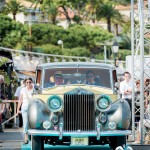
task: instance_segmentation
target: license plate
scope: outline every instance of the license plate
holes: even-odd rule
[[[88,137],[83,138],[81,137],[82,138],[71,137],[71,145],[77,145],[81,146],[88,145]]]

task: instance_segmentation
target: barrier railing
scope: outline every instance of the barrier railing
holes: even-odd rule
[[[2,103],[6,103],[4,104],[9,103],[14,103],[14,112],[13,116],[9,118],[5,121],[2,123],[2,127],[3,126],[8,122],[13,119],[14,119],[14,127],[16,127],[16,119],[17,115],[16,108],[16,103],[20,102],[17,100],[2,100]]]
[[[74,62],[78,61],[85,62],[90,62],[105,63],[114,65],[114,60],[112,60],[106,59],[106,57],[104,56],[105,59],[102,60],[96,59],[94,57],[92,61],[92,59],[88,57],[70,56],[58,55],[42,53],[34,52],[25,51],[21,50],[17,50],[3,47],[0,47],[0,50],[5,51],[9,51],[12,55],[14,67],[14,69],[19,71],[23,70],[30,71],[35,71],[35,70],[38,64],[39,65],[44,63],[55,62]],[[121,60],[122,61],[117,60],[116,63],[118,66],[119,67],[125,69],[126,67],[126,62]],[[24,62],[26,62],[26,65],[24,65]],[[18,62],[19,60],[19,64]]]

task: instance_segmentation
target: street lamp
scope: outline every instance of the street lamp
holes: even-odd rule
[[[116,67],[116,57],[119,50],[119,44],[115,41],[112,46],[112,51],[114,55],[114,59],[115,65]]]
[[[63,49],[63,41],[62,40],[58,40],[57,44],[58,42],[58,45],[61,45],[62,47],[62,51]]]

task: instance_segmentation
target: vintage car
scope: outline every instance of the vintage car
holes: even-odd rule
[[[81,146],[88,145],[100,145],[109,144],[110,147],[114,149],[118,146],[126,145],[126,136],[130,134],[130,132],[128,129],[130,122],[131,117],[131,113],[130,108],[126,100],[121,99],[118,93],[117,78],[115,67],[109,64],[86,62],[64,62],[56,63],[49,63],[43,64],[38,66],[36,70],[35,92],[29,106],[29,128],[28,132],[31,137],[32,150],[39,150],[44,149],[44,144],[57,145]],[[61,85],[55,83],[57,78],[61,77]],[[89,78],[93,78],[94,82],[93,84],[89,84],[88,81]],[[89,71],[94,77],[88,75]]]

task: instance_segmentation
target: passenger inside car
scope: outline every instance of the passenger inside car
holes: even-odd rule
[[[95,79],[95,75],[93,71],[89,70],[86,72],[86,84],[93,85],[95,85],[96,84]]]
[[[101,85],[100,81],[100,77],[95,75],[95,74],[92,70],[88,70],[86,73],[86,84],[91,85]]]
[[[64,80],[63,75],[61,71],[57,71],[53,74],[55,75],[50,76],[49,81],[44,84],[44,88],[46,88],[59,85],[63,85],[64,84]]]

